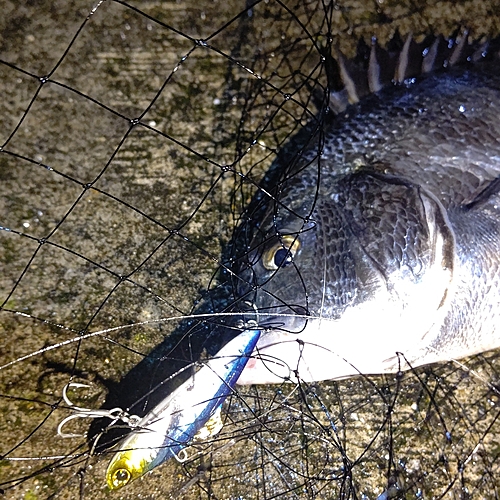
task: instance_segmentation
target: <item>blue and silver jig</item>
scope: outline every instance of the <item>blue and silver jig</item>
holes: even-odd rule
[[[197,372],[142,418],[130,434],[119,444],[119,448],[109,464],[106,475],[107,484],[111,490],[120,488],[171,458],[180,456],[195,436],[215,414],[232,391],[249,358],[253,351],[260,336],[260,330],[246,330],[227,344]]]

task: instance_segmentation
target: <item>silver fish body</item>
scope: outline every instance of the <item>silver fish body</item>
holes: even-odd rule
[[[366,97],[310,136],[299,158],[286,167],[275,189],[267,214],[259,224],[239,273],[238,290],[240,299],[257,311],[257,325],[264,330],[252,359],[239,379],[239,383],[277,383],[287,379],[311,381],[340,378],[354,375],[394,372],[430,363],[460,358],[500,346],[500,194],[500,64],[495,60],[433,73]]]

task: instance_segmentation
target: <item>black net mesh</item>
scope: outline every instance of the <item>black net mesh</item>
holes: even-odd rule
[[[142,415],[168,388],[150,392],[188,361],[217,351],[224,339],[212,333],[232,295],[229,267],[231,252],[242,251],[231,240],[262,179],[290,137],[319,119],[327,86],[322,50],[332,43],[353,57],[358,39],[376,34],[384,44],[396,30],[423,35],[433,32],[451,33],[457,26],[468,24],[477,36],[500,33],[498,2],[486,2],[294,1],[220,2],[105,1],[3,2],[0,23],[0,188],[0,412],[0,486],[4,498],[109,498],[104,475],[115,435],[107,435],[94,446],[100,423],[81,419],[68,424],[72,433],[89,435],[65,439],[57,435],[57,426],[71,411],[60,395],[69,381],[90,385],[68,394],[82,408],[121,407]],[[457,363],[397,375],[312,384],[241,387],[225,406],[223,432],[190,452],[190,459],[181,465],[174,460],[112,495],[116,498],[212,498],[216,499],[327,498],[495,498],[499,497],[498,362],[494,353]]]

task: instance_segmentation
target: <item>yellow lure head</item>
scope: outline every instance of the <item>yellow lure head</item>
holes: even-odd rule
[[[107,484],[111,491],[124,487],[133,480],[145,474],[149,469],[148,465],[151,463],[150,450],[142,450],[146,453],[141,453],[141,450],[135,449],[130,449],[125,451],[119,452],[112,459],[107,469],[106,476]]]

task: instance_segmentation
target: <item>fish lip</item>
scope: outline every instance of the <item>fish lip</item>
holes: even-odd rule
[[[284,304],[268,306],[264,307],[258,304],[258,300],[255,301],[245,300],[239,303],[240,308],[238,312],[243,317],[236,321],[235,325],[240,329],[257,329],[263,332],[271,330],[279,330],[288,331],[292,328],[294,332],[299,333],[304,328],[293,328],[298,322],[305,323],[309,320],[314,318],[304,306],[292,304]],[[248,308],[243,310],[242,304]]]
[[[311,316],[303,306],[296,306],[291,310],[289,306],[287,306],[288,311],[281,313],[265,313],[265,317],[262,317],[264,313],[260,312],[256,328],[260,329],[262,332],[259,344],[261,344],[262,340],[274,332],[284,335],[298,335],[304,332],[308,325],[310,323],[318,319],[314,316]]]

